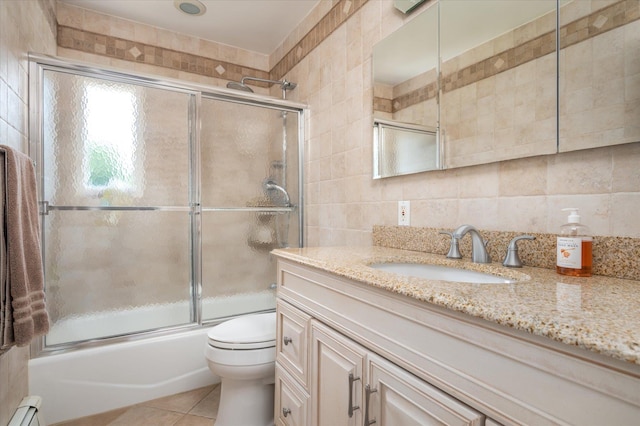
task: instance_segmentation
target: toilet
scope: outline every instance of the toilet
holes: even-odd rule
[[[208,343],[205,349],[205,355],[210,370],[221,379],[221,397],[215,426],[266,426],[273,425],[274,404],[276,315],[274,311],[269,313],[245,315],[222,323],[212,328],[208,333]]]

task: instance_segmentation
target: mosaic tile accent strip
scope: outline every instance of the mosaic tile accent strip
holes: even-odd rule
[[[556,34],[552,31],[513,48],[500,53],[451,74],[443,77],[442,88],[444,92],[452,91],[513,68],[542,57],[555,51],[556,45]],[[562,49],[602,34],[606,32],[640,19],[640,2],[636,1],[623,0],[570,23],[560,28],[560,48]]]
[[[269,79],[269,72],[192,54],[164,48],[115,37],[91,32],[64,26],[58,26],[57,42],[59,47],[67,48],[117,59],[153,65],[180,71],[184,71],[209,77],[239,81],[244,76],[248,76]]]
[[[623,0],[570,23],[560,28],[560,41],[561,49],[588,39],[640,19],[640,3],[636,0]]]
[[[279,80],[284,76],[321,43],[336,29],[370,0],[339,0],[325,16],[273,67],[270,72],[272,80]]]
[[[240,80],[244,75],[266,79],[279,80],[329,36],[336,29],[361,8],[368,0],[339,0],[325,16],[268,72],[196,55],[191,54],[119,38],[95,33],[65,26],[58,25],[58,45],[61,47],[133,62],[138,62],[211,77],[232,80]],[[258,86],[268,87],[267,84],[256,82]],[[42,2],[48,0],[38,0]]]
[[[601,236],[594,236],[593,257],[593,274],[625,279],[640,280],[640,239],[636,238]],[[447,229],[391,226],[373,226],[373,245],[378,246],[445,255],[449,251],[450,236],[439,234],[443,231],[452,231]],[[556,259],[556,234],[526,233],[537,238],[532,241],[525,240],[518,243],[519,255],[524,265],[550,269],[555,269]],[[511,239],[519,235],[526,234],[519,232],[507,232],[480,230],[484,238],[489,241],[487,248],[493,262],[502,262]],[[460,242],[460,251],[464,258],[469,258],[471,251],[471,238],[463,238]]]
[[[373,110],[382,112],[391,113],[393,112],[393,100],[380,97],[374,97],[373,100]]]
[[[511,69],[515,68],[528,62],[544,56],[555,51],[555,32],[550,32],[513,48],[492,56],[477,63],[464,68],[442,78],[442,88],[443,92],[447,92],[452,91]]]

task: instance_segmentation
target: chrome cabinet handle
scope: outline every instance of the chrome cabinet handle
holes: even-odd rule
[[[286,418],[290,413],[291,415],[291,411],[290,409],[285,407],[285,408],[282,409],[283,416]]]
[[[292,342],[293,341],[292,338],[288,337],[289,336],[285,336],[284,335],[283,340],[285,346]]]
[[[376,419],[370,420],[369,421],[370,399],[371,394],[377,392],[377,389],[373,389],[369,386],[371,385],[366,385],[365,388],[365,409],[364,426],[368,426],[373,424],[376,423]]]
[[[348,410],[348,414],[350,418],[354,416],[353,415],[354,410],[356,410],[360,408],[359,406],[354,406],[353,403],[353,388],[354,382],[360,380],[360,377],[354,377],[353,373],[349,373],[349,393]]]

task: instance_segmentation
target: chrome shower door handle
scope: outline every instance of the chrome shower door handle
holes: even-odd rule
[[[349,391],[348,410],[348,414],[350,418],[354,416],[353,415],[354,410],[356,410],[360,408],[359,406],[355,406],[354,407],[353,402],[354,382],[359,381],[361,377],[356,377],[352,374],[354,373],[349,373]]]
[[[365,407],[364,426],[368,426],[373,424],[376,423],[376,419],[370,420],[369,421],[370,399],[371,394],[377,392],[377,389],[373,389],[369,386],[371,385],[366,385],[365,388]]]

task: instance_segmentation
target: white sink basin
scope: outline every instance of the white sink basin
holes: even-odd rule
[[[411,276],[428,279],[457,282],[461,282],[483,284],[504,284],[515,283],[516,280],[506,278],[486,273],[463,269],[437,265],[409,263],[380,263],[368,265],[375,269],[407,276]]]

